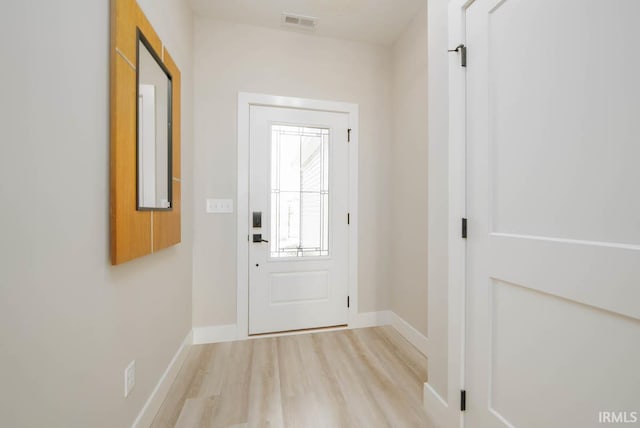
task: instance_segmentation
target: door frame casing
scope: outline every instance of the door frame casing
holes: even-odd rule
[[[460,411],[460,391],[465,389],[466,337],[466,240],[461,237],[461,219],[467,217],[466,210],[467,189],[466,178],[466,69],[461,66],[459,53],[450,53],[448,61],[448,113],[449,119],[448,134],[448,188],[449,192],[448,217],[448,262],[447,327],[447,392],[443,397],[427,383],[424,390],[424,404],[436,423],[446,427],[465,427],[464,412]],[[442,47],[452,49],[462,43],[466,45],[466,12],[475,0],[448,0],[448,47]]]
[[[348,146],[348,213],[350,213],[350,221],[348,243],[349,247],[348,274],[348,294],[350,298],[350,306],[348,310],[348,325],[354,324],[358,313],[358,273],[357,268],[358,250],[358,144],[359,108],[358,104],[254,93],[238,92],[237,145],[237,215],[236,219],[237,241],[237,317],[237,340],[248,339],[249,317],[249,190],[250,110],[251,106],[258,106],[290,108],[348,114],[349,126],[351,130]]]
[[[466,68],[461,66],[459,54],[450,55],[449,62],[449,181],[450,196],[449,203],[450,222],[449,227],[449,339],[448,343],[449,367],[449,406],[457,416],[452,418],[457,426],[465,427],[464,413],[459,410],[460,391],[466,389],[465,371],[466,363],[466,284],[467,250],[466,240],[461,237],[461,218],[467,218],[467,201],[466,122]],[[451,0],[449,4],[449,46],[456,46],[461,43],[466,44],[466,10],[473,4],[475,0]]]
[[[449,397],[453,396],[460,401],[460,390],[468,390],[466,380],[467,350],[467,239],[461,239],[461,218],[467,218],[467,97],[467,82],[466,67],[461,66],[459,54],[451,55],[449,66],[449,77],[450,81],[449,92],[449,169],[450,191],[449,266],[449,349]],[[466,31],[466,20],[467,10],[474,4],[476,0],[451,0],[449,4],[449,44],[456,46],[461,43],[467,46]],[[467,424],[464,411],[460,411],[459,401],[453,401],[452,410],[457,413],[457,418],[452,418],[457,422],[454,426],[464,428]]]

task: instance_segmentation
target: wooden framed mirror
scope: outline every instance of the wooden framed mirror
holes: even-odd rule
[[[110,99],[111,129],[110,172],[111,263],[115,265],[143,256],[179,243],[181,239],[180,198],[180,71],[167,50],[135,0],[111,0],[111,88]]]

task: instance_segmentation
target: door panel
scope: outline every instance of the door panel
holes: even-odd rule
[[[599,427],[600,411],[640,412],[640,373],[635,366],[640,359],[640,199],[636,188],[640,180],[640,169],[636,165],[640,155],[640,85],[637,75],[640,63],[624,43],[640,40],[640,30],[635,21],[640,14],[640,3],[634,0],[607,1],[603,0],[477,0],[466,10],[467,52],[467,212],[469,228],[467,246],[467,427]]]
[[[342,325],[347,324],[348,252],[348,227],[346,219],[348,208],[348,152],[347,140],[348,114],[261,106],[252,106],[250,112],[250,212],[261,213],[261,226],[251,228],[251,234],[260,234],[262,242],[250,242],[249,267],[249,333],[254,334]],[[253,226],[253,215],[249,224]]]
[[[629,51],[628,44],[640,41],[637,20],[640,6],[636,0],[570,0],[554,1],[510,0],[498,2],[492,0],[471,6],[470,14],[477,16],[472,26],[482,25],[484,49],[469,39],[470,55],[484,55],[477,49],[483,49],[487,57],[469,64],[469,71],[477,71],[480,61],[484,61],[487,119],[487,131],[490,136],[491,194],[492,232],[592,241],[640,245],[640,219],[633,210],[640,174],[637,164],[640,154],[637,138],[640,133],[637,55]],[[485,7],[484,12],[474,10]]]
[[[494,411],[515,427],[586,427],[603,426],[598,423],[598,411],[638,411],[638,376],[633,372],[638,360],[638,353],[631,352],[638,341],[638,321],[622,316],[501,280],[490,280],[491,325],[489,403]],[[469,424],[468,426],[502,426]]]
[[[295,303],[325,301],[329,298],[329,271],[321,271],[319,272],[298,272],[276,273],[271,274],[269,278],[270,294],[270,300],[271,304],[286,303]],[[304,288],[299,285],[304,283]]]

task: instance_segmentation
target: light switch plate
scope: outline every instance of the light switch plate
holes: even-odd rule
[[[206,213],[233,213],[233,199],[206,199]]]

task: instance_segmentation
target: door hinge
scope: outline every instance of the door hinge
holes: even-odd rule
[[[460,410],[462,411],[466,411],[466,390],[461,390],[460,401]]]
[[[350,296],[347,296],[347,307],[350,308]]]
[[[462,218],[461,225],[461,234],[462,238],[466,239],[467,237],[467,218]]]
[[[350,142],[351,138],[351,133],[352,129],[350,127],[347,131],[348,136],[348,140],[346,141]]]
[[[460,53],[460,58],[462,68],[467,66],[467,48],[464,44],[460,44],[455,49],[451,49],[447,51],[450,52],[456,52]]]
[[[347,222],[349,226],[350,224],[350,213],[348,213],[347,216]]]

